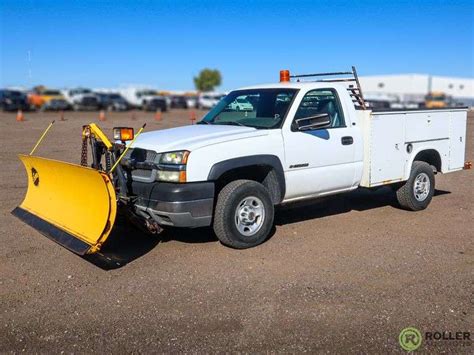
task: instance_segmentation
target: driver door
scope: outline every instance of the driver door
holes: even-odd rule
[[[283,131],[283,136],[286,156],[285,173],[287,181],[287,191],[285,199],[291,199],[313,195],[315,196],[353,188],[356,165],[354,161],[355,152],[354,145],[354,139],[357,133],[355,128],[347,123],[336,90],[332,89],[318,89],[307,92],[299,104],[290,128]],[[296,120],[320,115],[328,114],[330,123],[324,127],[299,131]]]

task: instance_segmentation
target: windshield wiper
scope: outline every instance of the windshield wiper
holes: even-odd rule
[[[227,125],[238,126],[245,127],[249,127],[239,122],[235,121],[229,121],[227,122],[218,122],[217,124]]]
[[[213,124],[211,122],[203,120],[199,121],[195,124],[206,124],[208,125]]]

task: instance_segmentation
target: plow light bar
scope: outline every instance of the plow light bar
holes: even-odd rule
[[[134,136],[134,129],[129,127],[117,127],[113,128],[113,135],[115,140],[120,140],[123,142],[133,140]]]

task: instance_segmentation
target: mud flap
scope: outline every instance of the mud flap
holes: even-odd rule
[[[114,224],[117,210],[117,205],[114,187],[112,182],[107,174],[94,169],[73,164],[29,155],[20,155],[19,157],[25,167],[28,178],[28,189],[24,200],[21,205],[12,211],[14,215],[37,230],[44,235],[70,250],[80,255],[90,254],[97,252],[108,237]]]

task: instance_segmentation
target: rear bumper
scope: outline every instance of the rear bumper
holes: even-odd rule
[[[197,227],[209,226],[212,220],[214,201],[214,183],[210,182],[188,183],[184,184],[166,183],[160,182],[152,183],[132,182],[133,193],[139,196],[135,204],[136,213],[141,216],[147,218],[151,218],[156,221],[159,225],[165,226],[186,227],[192,228]]]

